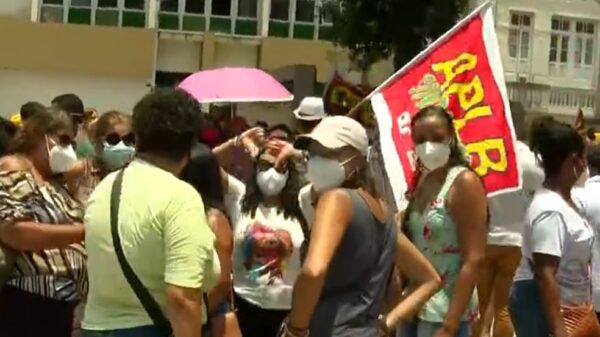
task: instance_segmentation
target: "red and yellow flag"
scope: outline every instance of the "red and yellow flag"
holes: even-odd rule
[[[421,108],[432,105],[439,105],[447,109],[453,116],[458,136],[472,160],[472,167],[483,179],[487,192],[491,195],[520,188],[521,182],[515,151],[515,140],[507,94],[491,6],[487,2],[465,18],[369,95],[379,126],[382,152],[387,174],[394,192],[394,197],[399,208],[406,204],[405,193],[412,184],[416,161],[411,134],[411,118]]]

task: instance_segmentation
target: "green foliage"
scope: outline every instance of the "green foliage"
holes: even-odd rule
[[[397,70],[410,60],[426,47],[427,41],[435,40],[454,25],[466,10],[469,0],[338,0],[340,1],[326,1],[323,9],[329,12],[334,24],[333,35],[334,43],[350,50],[351,60],[362,70],[367,70],[371,65],[379,60],[393,56],[394,65]]]

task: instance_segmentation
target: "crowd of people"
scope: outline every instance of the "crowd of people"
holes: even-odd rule
[[[533,337],[600,336],[595,310],[600,312],[600,219],[600,146],[591,143],[571,126],[549,118],[538,119],[528,129],[523,116],[512,116],[517,136],[516,151],[523,183],[522,189],[489,198],[456,132],[450,112],[436,106],[425,107],[412,117],[411,130],[417,161],[414,184],[407,193],[408,207],[397,212],[379,188],[381,179],[372,168],[373,155],[367,130],[357,121],[347,116],[327,116],[321,98],[306,97],[294,112],[296,126],[257,124],[252,126],[225,107],[213,107],[207,115],[190,95],[178,89],[162,89],[143,96],[129,114],[113,110],[98,115],[73,94],[58,95],[48,106],[33,101],[22,105],[19,124],[3,119],[0,124],[0,287],[0,335],[10,337],[67,336],[98,337],[188,337],[204,335],[219,337],[370,337],[395,335],[401,337]]]

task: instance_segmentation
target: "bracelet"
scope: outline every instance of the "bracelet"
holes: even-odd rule
[[[379,315],[378,318],[378,327],[383,336],[389,336],[391,335],[391,331],[386,322],[386,316],[384,315]]]
[[[297,337],[309,337],[310,331],[309,333],[309,329],[297,329],[293,327],[290,327],[287,320],[283,323],[284,336]]]

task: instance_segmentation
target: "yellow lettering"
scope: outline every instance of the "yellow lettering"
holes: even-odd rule
[[[505,171],[507,168],[507,155],[503,140],[500,137],[495,139],[488,139],[472,143],[466,145],[467,152],[473,154],[477,154],[479,161],[478,166],[473,169],[481,176],[487,175],[490,170],[501,172]],[[499,157],[497,161],[490,160],[488,153],[492,151],[497,151]]]
[[[482,107],[477,107],[470,110],[465,114],[463,118],[459,119],[455,119],[454,122],[455,130],[458,132],[471,120],[482,117],[491,116],[493,112],[489,106],[480,106]]]
[[[448,61],[438,63],[432,65],[432,70],[436,72],[443,72],[445,80],[442,86],[441,86],[444,91],[457,76],[467,71],[474,69],[477,63],[477,56],[473,54],[467,53],[463,53],[455,59]]]
[[[479,76],[475,76],[470,83],[452,83],[444,93],[447,96],[454,94],[457,94],[458,96],[459,103],[463,111],[468,111],[474,106],[482,102],[484,97],[484,90]]]

